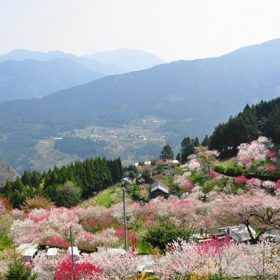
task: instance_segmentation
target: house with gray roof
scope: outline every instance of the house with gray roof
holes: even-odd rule
[[[220,232],[228,234],[228,236],[237,242],[247,242],[251,241],[251,237],[245,225],[239,225],[237,226],[231,226],[219,228]],[[250,231],[255,238],[256,234],[255,230],[251,227],[250,226]]]
[[[151,186],[150,197],[153,198],[157,198],[155,197],[161,196],[167,199],[169,197],[170,193],[169,188],[161,182],[156,182]]]

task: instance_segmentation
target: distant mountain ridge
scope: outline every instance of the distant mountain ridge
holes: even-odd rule
[[[111,63],[119,66],[130,71],[135,71],[140,70],[147,69],[160,64],[166,63],[165,61],[158,57],[150,53],[139,50],[123,49],[118,49],[118,50],[102,52],[97,53],[90,55],[84,57],[97,60],[106,63]]]
[[[59,51],[40,52],[24,50],[25,49],[18,49],[10,52],[6,54],[0,56],[0,62],[9,60],[13,60],[20,61],[28,59],[43,61],[47,61],[55,59],[65,59],[73,61],[81,65],[81,66],[89,68],[91,70],[101,73],[103,76],[117,74],[122,74],[127,72],[141,70],[153,67],[153,66],[164,63],[164,61],[156,56],[150,53],[138,50],[134,50],[124,49],[93,54],[84,56],[79,56]]]
[[[110,52],[107,56],[104,52],[103,56],[106,56],[107,61],[77,56],[60,51],[40,52],[36,52],[18,49],[4,55],[0,56],[0,102],[5,101],[19,99],[26,99],[42,97],[57,91],[78,85],[83,84],[102,77],[115,74],[120,74],[128,72],[151,67],[158,63],[162,63],[162,60],[151,54],[139,51],[131,51],[127,50],[119,56],[116,52],[113,57]],[[113,60],[121,65],[110,63],[110,54]],[[131,63],[129,68],[124,67],[126,63]]]
[[[37,52],[19,49],[17,49],[1,56],[0,57],[0,62],[10,60],[23,61],[29,59],[40,61],[49,61],[55,59],[62,59],[71,61],[76,63],[91,70],[102,74],[102,76],[116,74],[120,74],[128,71],[127,70],[112,64],[104,63],[97,60],[89,59],[73,55],[74,54],[65,53],[61,51]]]
[[[54,59],[45,61],[41,61],[28,59],[23,61],[10,60],[0,63],[0,102],[18,99],[26,99],[42,97],[52,93],[56,91],[75,86],[76,85],[81,84],[103,77],[103,75],[97,72],[88,69],[72,61],[61,59]]]
[[[83,85],[64,90],[38,100],[18,101],[0,104],[0,132],[3,136],[0,142],[0,157],[19,169],[23,166],[32,168],[36,152],[34,148],[38,140],[62,134],[66,132],[73,137],[75,129],[84,129],[89,126],[99,126],[105,131],[114,128],[118,129],[128,125],[132,127],[143,118],[154,118],[155,121],[160,120],[160,125],[156,127],[155,132],[164,137],[169,144],[176,145],[187,135],[192,137],[197,136],[201,137],[213,130],[216,125],[239,112],[247,103],[251,104],[256,103],[263,99],[268,100],[278,96],[280,87],[280,39],[266,43],[241,49],[220,57],[187,61],[180,61],[156,66],[150,69],[102,78]],[[145,156],[150,152],[153,144],[147,140],[145,148]],[[12,156],[11,144],[18,147],[17,157]],[[124,148],[121,153],[122,159],[128,157],[128,152]],[[141,160],[141,150],[133,160]],[[30,158],[29,162],[25,162],[25,158]]]

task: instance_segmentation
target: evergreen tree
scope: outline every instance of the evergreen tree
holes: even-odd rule
[[[181,149],[180,154],[181,162],[183,163],[187,161],[187,157],[192,154],[193,154],[194,150],[194,142],[190,137],[185,137],[181,143]]]
[[[275,131],[276,127],[272,129],[268,129],[268,122],[269,116],[277,105],[280,105],[280,99],[276,99],[269,102],[261,102],[259,105],[253,106],[246,105],[243,111],[234,118],[230,117],[227,123],[221,124],[218,125],[209,139],[209,149],[217,149],[220,153],[221,157],[225,158],[230,157],[235,155],[237,151],[237,147],[242,143],[246,143],[250,142],[255,139],[260,135],[264,135],[271,136],[273,141],[277,140],[276,139],[275,135],[269,135],[269,131]],[[277,117],[276,115],[271,119],[275,120]]]
[[[180,163],[181,161],[181,156],[179,152],[176,157],[176,161],[177,159]]]
[[[201,145],[206,147],[209,146],[209,138],[207,134],[206,134],[201,144]]]
[[[165,160],[172,160],[174,158],[174,154],[170,145],[165,145],[162,150],[160,155],[160,159]]]
[[[194,147],[198,147],[200,144],[198,137],[196,137],[193,141],[193,143]]]
[[[120,182],[123,175],[123,170],[120,158],[113,160],[108,160],[99,157],[76,162],[59,168],[55,166],[54,169],[46,171],[42,174],[35,171],[31,172],[29,171],[25,171],[22,177],[17,179],[15,182],[7,182],[4,188],[0,188],[0,193],[9,198],[15,207],[20,207],[27,197],[32,197],[36,195],[45,195],[58,205],[57,191],[61,191],[61,186],[65,185],[66,182],[71,181],[81,193],[82,198],[86,198],[91,197],[94,193],[102,190],[113,184]],[[60,195],[59,198],[63,199]]]
[[[266,123],[264,127],[265,134],[273,139],[275,143],[280,143],[280,105],[276,105],[268,116]]]

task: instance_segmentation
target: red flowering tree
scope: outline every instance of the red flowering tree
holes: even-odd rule
[[[101,275],[101,271],[98,267],[91,263],[87,262],[75,263],[73,271],[71,260],[67,259],[62,262],[61,262],[57,268],[55,275],[55,280],[78,280],[86,278],[92,279],[95,276]]]
[[[59,236],[54,236],[50,237],[48,240],[47,239],[44,243],[49,246],[53,247],[64,248],[68,248],[70,246],[70,242],[67,240]]]

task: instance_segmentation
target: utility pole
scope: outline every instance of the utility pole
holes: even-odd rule
[[[122,191],[123,197],[123,211],[124,227],[124,248],[127,252],[128,250],[128,240],[127,223],[126,206],[126,190],[124,187]]]
[[[70,235],[71,251],[71,263],[72,267],[73,275],[74,280],[75,280],[76,276],[75,278],[75,265],[74,258],[73,245],[72,230],[72,226],[70,226]]]

